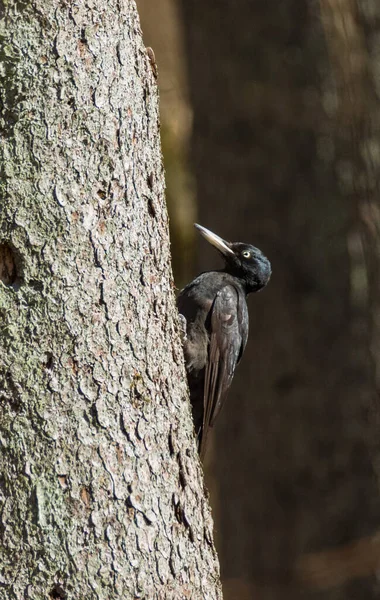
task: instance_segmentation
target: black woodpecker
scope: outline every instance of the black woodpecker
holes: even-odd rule
[[[198,448],[202,460],[205,453],[208,431],[213,425],[220,411],[232,381],[235,369],[242,356],[248,337],[249,320],[246,298],[248,294],[259,291],[268,284],[271,273],[271,264],[258,248],[241,242],[229,243],[202,226],[194,224],[198,230],[223,256],[226,266],[221,270],[202,273],[184,288],[178,296],[177,303],[181,322],[183,346],[195,429],[198,439]]]

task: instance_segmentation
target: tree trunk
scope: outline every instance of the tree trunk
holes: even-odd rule
[[[352,543],[380,528],[379,499],[368,446],[372,433],[367,417],[372,391],[368,362],[367,314],[363,296],[362,271],[357,269],[354,197],[348,192],[351,175],[336,139],[337,110],[336,95],[321,19],[315,3],[298,1],[254,3],[244,0],[216,4],[182,1],[189,62],[190,86],[194,111],[193,156],[198,192],[200,223],[228,239],[254,243],[273,261],[273,275],[267,289],[250,299],[250,340],[224,410],[215,427],[215,451],[212,469],[217,479],[215,501],[225,598],[234,599],[239,588],[239,598],[282,599],[310,596],[318,585],[303,569],[303,556]],[[376,598],[379,594],[373,566],[360,574],[346,562],[345,577],[329,578],[320,599]],[[199,271],[216,264],[216,256],[203,247]]]
[[[373,384],[374,400],[371,415],[376,425],[375,434],[372,439],[373,445],[373,456],[380,488],[380,446],[379,442],[380,410],[379,402],[380,392],[380,207],[379,199],[380,179],[380,119],[379,115],[380,101],[379,77],[380,29],[380,7],[376,0],[368,0],[364,2],[347,2],[342,5],[321,1],[321,8],[329,50],[334,71],[334,76],[337,93],[339,123],[337,142],[344,148],[346,168],[350,169],[352,182],[349,191],[357,210],[355,229],[357,240],[353,248],[355,256],[357,278],[363,282],[362,302],[367,307],[371,358],[371,375]],[[358,235],[362,234],[363,247]]]
[[[0,351],[0,449],[1,596],[9,600],[53,598],[144,599],[221,598],[217,560],[212,539],[212,523],[194,442],[173,293],[158,120],[158,99],[154,65],[142,42],[137,12],[133,0],[94,0],[82,4],[53,0],[1,2],[0,107],[1,156],[0,271],[1,346]]]

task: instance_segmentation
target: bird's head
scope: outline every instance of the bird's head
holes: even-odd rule
[[[247,293],[258,291],[267,285],[271,275],[271,266],[269,261],[258,248],[251,245],[239,242],[234,243],[228,242],[202,226],[195,224],[195,226],[205,239],[217,249],[222,255],[225,261],[225,271],[238,278],[243,284]]]

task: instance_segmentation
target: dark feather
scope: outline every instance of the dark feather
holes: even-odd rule
[[[203,418],[202,429],[199,436],[199,446],[201,458],[203,458],[205,452],[209,427],[212,426],[222,407],[227,395],[228,390],[231,384],[236,366],[240,359],[245,347],[248,335],[248,317],[245,299],[240,289],[232,285],[226,285],[217,292],[209,315],[210,320],[208,358],[205,369]]]

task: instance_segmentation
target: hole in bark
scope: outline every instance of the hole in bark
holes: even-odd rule
[[[53,355],[51,353],[47,353],[46,355],[45,362],[45,369],[50,371],[53,369],[54,361]]]
[[[0,243],[0,279],[2,283],[8,286],[12,286],[16,283],[17,277],[17,259],[14,251],[9,244],[5,243]]]
[[[52,589],[49,594],[49,597],[53,599],[63,599],[67,598],[66,593],[60,584],[54,584],[53,588]]]
[[[156,217],[156,210],[155,205],[152,198],[149,198],[148,201],[148,211],[150,216],[152,217]]]
[[[43,286],[42,282],[35,280],[30,280],[29,283],[29,287],[30,287],[39,292],[43,291]]]

